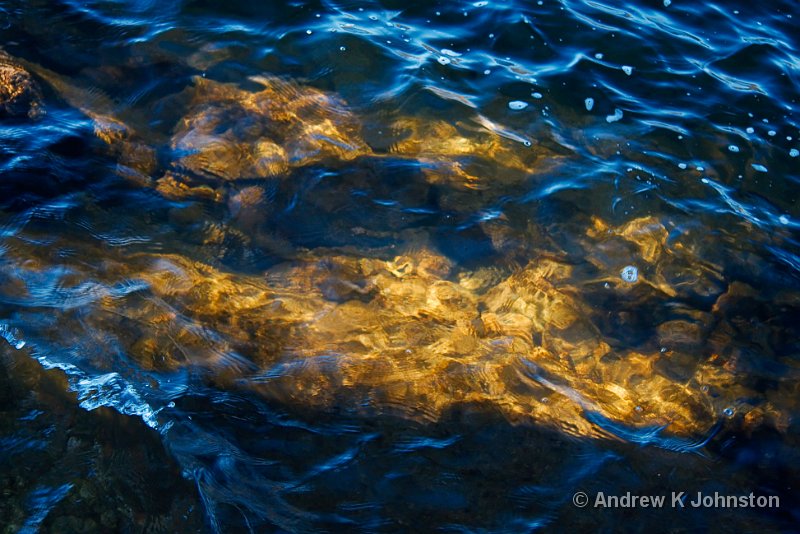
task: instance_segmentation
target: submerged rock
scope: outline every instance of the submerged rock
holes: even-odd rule
[[[463,210],[478,209],[473,190],[512,187],[530,178],[531,173],[547,170],[558,158],[554,153],[508,131],[479,114],[468,123],[452,125],[439,120],[426,120],[420,117],[373,118],[372,128],[387,133],[365,140],[363,120],[337,95],[272,75],[252,77],[244,84],[224,83],[196,76],[184,91],[166,96],[154,107],[165,110],[155,118],[112,100],[98,87],[85,88],[59,74],[41,66],[24,62],[25,67],[47,82],[59,96],[93,120],[97,137],[107,144],[119,163],[120,173],[142,185],[154,185],[166,197],[207,199],[224,203],[249,181],[288,177],[294,170],[312,166],[340,168],[365,156],[373,161],[365,166],[379,166],[378,161],[386,157],[386,165],[393,166],[401,159],[417,166],[429,184],[445,184],[450,192],[440,196],[445,209]],[[148,126],[159,122],[175,124],[168,139]],[[164,156],[157,162],[156,153]]]
[[[720,267],[704,261],[683,247],[679,238],[668,244],[667,221],[662,221],[652,215],[635,219],[615,228],[595,216],[586,232],[587,240],[580,242],[586,258],[603,276],[587,283],[600,282],[629,293],[632,298],[642,301],[660,294],[672,298],[704,300],[722,293],[722,278]],[[636,266],[636,276],[629,280],[620,274],[631,275],[630,266]]]
[[[83,113],[93,121],[95,135],[106,145],[113,156],[117,159],[120,173],[140,185],[149,185],[152,175],[156,168],[155,148],[143,139],[124,119],[118,109],[118,105],[98,88],[85,88],[77,85],[60,74],[35,63],[19,60],[26,68],[48,84],[66,102]]]
[[[635,433],[667,424],[666,435],[689,438],[705,435],[717,417],[716,405],[709,402],[690,361],[685,365],[689,378],[662,370],[673,356],[658,350],[613,350],[596,326],[572,282],[572,266],[540,257],[514,272],[464,273],[423,240],[390,258],[321,249],[300,253],[295,261],[280,263],[257,275],[231,272],[177,254],[129,253],[115,260],[104,252],[104,277],[77,314],[64,313],[52,332],[41,335],[62,339],[65,332],[94,332],[90,339],[78,334],[67,339],[78,348],[91,343],[96,354],[119,349],[147,372],[173,372],[181,368],[193,368],[218,388],[251,390],[278,403],[318,410],[343,410],[367,416],[389,413],[413,420],[435,421],[456,407],[475,403],[492,407],[514,424],[539,424],[579,436],[601,437],[625,427]],[[140,290],[119,295],[120,280],[136,280]],[[75,244],[77,257],[93,257],[91,245]],[[714,384],[736,383],[736,374],[720,375]],[[63,293],[79,292],[64,280],[56,282]],[[716,403],[731,404],[723,389]],[[74,278],[84,268],[75,264],[69,275]],[[102,369],[106,364],[101,359],[92,363]],[[20,268],[8,276],[20,276]]]
[[[0,516],[3,522],[0,532],[19,532],[32,531],[45,533],[139,531],[154,532],[201,531],[203,527],[201,499],[194,484],[184,478],[177,463],[164,446],[158,434],[137,418],[124,415],[105,407],[89,411],[80,406],[74,393],[68,392],[63,373],[59,370],[44,370],[32,356],[21,352],[10,354],[7,349],[0,348],[0,401],[11,400],[0,405],[0,429],[3,439],[2,469],[0,475]]]
[[[42,102],[42,93],[37,83],[26,69],[17,61],[5,52],[0,49],[0,116],[20,117],[25,116],[32,118],[38,118],[44,114],[44,108]]]
[[[424,120],[418,117],[402,117],[392,122],[391,129],[393,142],[389,147],[389,153],[418,160],[432,183],[445,183],[474,190],[481,190],[500,185],[524,180],[538,168],[544,166],[543,156],[553,156],[549,152],[538,147],[533,148],[529,141],[507,139],[493,130],[499,128],[480,115],[476,120],[479,126],[469,126],[460,123],[455,125],[439,120]],[[502,174],[491,171],[487,164],[504,170]]]
[[[256,91],[249,91],[234,84],[227,84],[196,77],[191,88],[187,89],[188,105],[186,112],[176,127],[171,143],[175,158],[165,178],[165,183],[171,180],[189,184],[207,183],[286,176],[290,169],[319,163],[349,161],[371,152],[360,135],[360,124],[341,99],[313,88],[271,76],[251,78],[262,88]],[[174,194],[175,189],[160,188]]]

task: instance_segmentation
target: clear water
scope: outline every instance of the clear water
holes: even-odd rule
[[[0,504],[3,532],[360,531],[528,532],[534,530],[699,530],[792,531],[800,519],[798,393],[800,386],[800,129],[798,121],[799,11],[795,2],[579,1],[383,2],[33,1],[0,3],[1,46],[41,85],[43,116],[0,119],[0,338]],[[672,493],[778,497],[778,507],[673,507]],[[595,506],[598,493],[667,496],[663,508]]]

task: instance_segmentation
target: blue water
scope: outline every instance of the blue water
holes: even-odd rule
[[[797,115],[800,81],[800,10],[795,2],[584,1],[376,2],[49,1],[0,2],[0,44],[41,86],[44,116],[0,118],[0,338],[0,513],[2,532],[247,532],[498,532],[628,530],[792,532],[800,520],[800,405],[800,128]],[[780,507],[621,509],[594,506],[598,495],[735,495],[778,496]],[[575,506],[576,491],[588,494],[589,506]]]

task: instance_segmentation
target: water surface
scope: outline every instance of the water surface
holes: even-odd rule
[[[5,340],[0,368],[0,510],[4,532],[131,531],[364,531],[518,532],[585,529],[789,531],[798,521],[800,347],[800,128],[798,124],[798,10],[793,2],[579,1],[385,2],[34,1],[0,3],[1,46],[41,85],[43,115],[0,120],[0,334]],[[779,497],[779,508],[608,509],[574,506],[573,494],[668,495],[678,492]]]

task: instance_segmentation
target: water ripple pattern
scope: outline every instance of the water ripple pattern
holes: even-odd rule
[[[575,509],[572,494],[687,491],[780,495],[781,510],[742,509],[629,512],[638,525],[682,529],[794,531],[800,503],[792,489],[800,483],[800,232],[800,36],[796,1],[578,0],[298,0],[287,2],[176,0],[9,0],[0,7],[0,325],[0,511],[14,532],[171,531],[197,513],[206,531],[368,532],[428,529],[463,532],[616,529],[621,516],[602,509]],[[143,473],[109,476],[107,467],[136,461],[185,481],[181,495],[155,492]],[[26,90],[39,114],[18,113],[12,101]],[[25,71],[37,85],[13,92],[6,85],[29,79],[4,73]],[[134,434],[147,452],[112,443]],[[92,420],[93,431],[73,421],[69,406]],[[63,455],[65,460],[44,474],[33,469]],[[137,502],[117,501],[111,486]],[[143,512],[148,496],[162,502]]]

